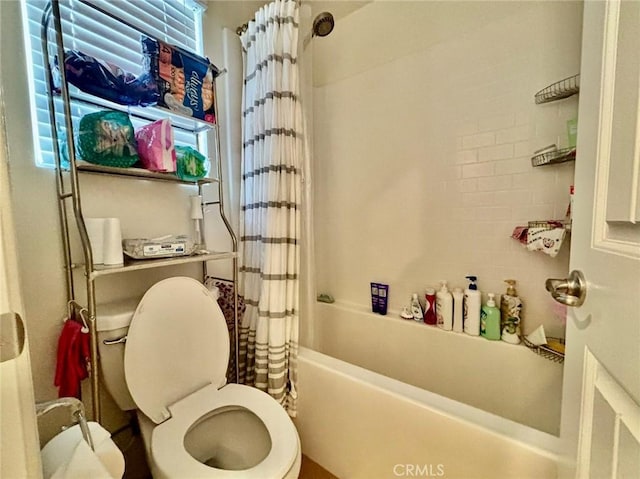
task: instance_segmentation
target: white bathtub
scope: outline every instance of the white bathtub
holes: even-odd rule
[[[554,435],[559,433],[563,366],[534,354],[523,345],[516,346],[500,341],[489,341],[484,338],[449,332],[409,320],[403,320],[391,311],[386,317],[346,305],[317,303],[315,323],[311,347],[316,351],[434,393]]]
[[[328,356],[302,347],[299,354],[298,417],[295,422],[300,434],[303,453],[341,479],[412,477],[441,477],[453,479],[543,479],[556,477],[556,457],[553,451],[558,451],[558,438],[531,428]]]

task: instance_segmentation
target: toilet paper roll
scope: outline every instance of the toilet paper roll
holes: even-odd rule
[[[105,265],[119,265],[123,264],[123,259],[122,238],[120,220],[117,218],[105,218],[104,235],[104,255],[103,257]]]
[[[104,264],[104,248],[105,226],[105,218],[85,218],[84,220],[86,229],[88,234],[92,252],[93,262],[95,264]]]

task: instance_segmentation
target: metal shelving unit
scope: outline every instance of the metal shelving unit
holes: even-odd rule
[[[56,117],[56,93],[52,90],[53,76],[51,67],[48,35],[52,20],[55,33],[56,53],[59,59],[65,59],[65,51],[61,17],[58,0],[52,0],[43,11],[41,31],[41,38],[47,81],[48,102],[56,167],[56,179],[60,220],[66,269],[66,284],[67,300],[72,304],[81,304],[76,298],[73,269],[79,267],[83,268],[86,286],[86,308],[88,312],[91,341],[91,377],[92,415],[94,420],[101,422],[99,357],[96,322],[96,278],[154,268],[161,268],[190,263],[203,263],[203,277],[206,273],[206,261],[231,260],[233,264],[235,343],[236,347],[236,382],[238,378],[238,305],[237,286],[238,278],[238,241],[224,210],[220,142],[216,140],[217,178],[207,178],[194,182],[183,181],[171,174],[157,173],[137,168],[114,168],[96,165],[79,161],[75,154],[74,133],[70,104],[76,102],[106,109],[112,109],[127,112],[130,116],[149,121],[170,117],[173,127],[196,134],[211,129],[219,140],[219,126],[217,121],[213,124],[157,107],[127,107],[85,94],[71,94],[66,79],[64,64],[60,69],[61,89],[60,93],[65,122],[69,161],[68,167],[63,167],[58,140],[58,123]],[[80,173],[105,175],[142,180],[160,181],[193,186],[201,196],[205,185],[218,184],[218,201],[201,205],[218,204],[220,216],[229,234],[232,245],[232,251],[168,258],[144,260],[126,260],[123,266],[109,267],[95,265],[82,210],[82,201],[80,191]],[[70,211],[74,215],[82,245],[83,263],[73,264],[70,243],[70,228],[68,218]],[[127,26],[141,34],[154,37],[141,29],[114,16],[97,6],[85,0],[76,0]],[[214,109],[218,112],[217,95],[214,83]]]

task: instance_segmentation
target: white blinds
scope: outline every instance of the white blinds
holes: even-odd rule
[[[65,47],[111,62],[136,75],[141,74],[142,57],[139,32],[76,0],[67,0],[60,3]],[[192,0],[131,0],[127,1],[91,0],[92,3],[155,37],[168,43],[177,45],[202,55],[201,16],[201,7]],[[22,0],[25,25],[26,52],[31,52],[30,76],[32,105],[33,130],[37,165],[50,167],[55,165],[48,108],[44,65],[40,38],[42,12],[48,2],[44,0]],[[196,146],[195,135],[174,128],[175,143]],[[81,116],[99,109],[90,106],[73,104],[72,111],[75,127]],[[57,121],[59,125],[64,125],[61,108],[55,108],[58,112]],[[49,47],[52,54],[56,51],[55,43],[50,40]],[[54,40],[53,24],[49,30],[49,39]],[[72,92],[78,90],[70,86]],[[138,126],[134,119],[134,126]]]

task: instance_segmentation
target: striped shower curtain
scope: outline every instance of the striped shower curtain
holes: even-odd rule
[[[296,374],[297,368],[300,247],[301,171],[304,153],[302,133],[303,125],[299,94],[297,54],[298,46],[298,3],[293,0],[276,0],[258,10],[241,37],[244,63],[243,116],[243,145],[240,232],[240,274],[239,291],[244,297],[247,308],[239,329],[240,382],[254,386],[269,393],[295,418],[296,412]]]

